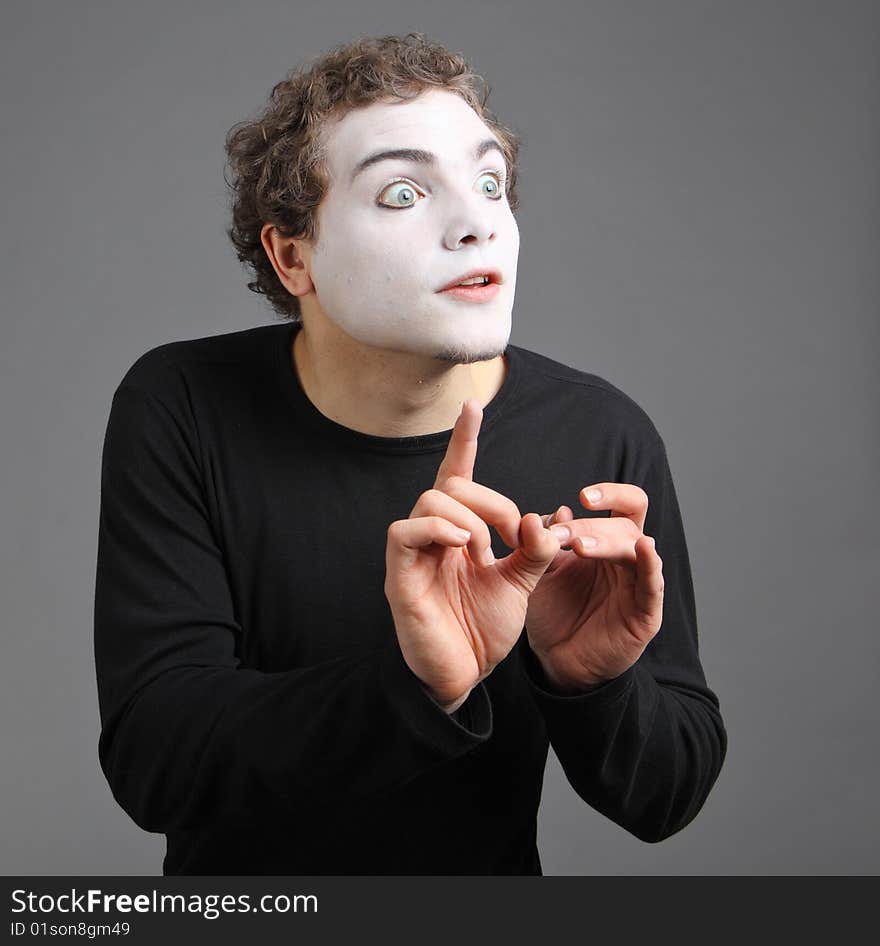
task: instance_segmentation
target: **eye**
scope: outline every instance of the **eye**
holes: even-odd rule
[[[418,195],[425,196],[408,179],[398,179],[387,184],[380,193],[377,201],[381,206],[397,209],[415,205]],[[506,175],[499,171],[486,171],[479,176],[480,187],[485,196],[493,200],[499,200],[504,196]],[[390,203],[386,198],[387,194],[390,198]]]
[[[484,194],[492,199],[498,200],[503,196],[505,177],[501,172],[493,171],[482,173],[479,179],[482,183],[480,185]]]
[[[417,201],[417,196],[420,192],[416,189],[412,183],[406,180],[399,180],[389,183],[380,193],[378,202],[382,205],[395,208],[399,208],[414,205]],[[387,203],[382,199],[385,194],[391,194],[392,203]]]

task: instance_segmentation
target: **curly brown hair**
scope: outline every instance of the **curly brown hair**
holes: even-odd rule
[[[235,124],[226,135],[227,166],[232,176],[223,175],[231,192],[232,225],[227,231],[240,260],[256,277],[246,285],[251,291],[264,295],[281,318],[301,322],[300,301],[283,286],[261,243],[261,229],[266,223],[274,225],[282,235],[317,241],[317,209],[329,183],[322,129],[327,118],[340,118],[352,110],[384,98],[411,99],[429,88],[442,88],[460,95],[492,130],[501,143],[507,167],[506,197],[512,210],[517,210],[517,162],[520,140],[516,133],[500,123],[486,105],[490,91],[488,83],[471,69],[463,57],[416,31],[400,36],[366,37],[341,45],[289,72],[272,90],[267,108],[257,117]]]

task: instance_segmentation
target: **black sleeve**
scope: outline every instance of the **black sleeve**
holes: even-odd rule
[[[449,717],[428,695],[405,662],[397,642],[369,654],[271,674],[240,666],[235,650],[239,634],[222,552],[213,534],[207,509],[197,433],[191,415],[168,406],[161,397],[124,384],[114,394],[103,447],[94,623],[95,660],[102,729],[98,745],[100,763],[116,800],[137,824],[148,831],[165,832],[220,821],[248,824],[307,809],[311,800],[332,803],[389,792],[422,773],[487,741],[492,729],[490,702],[483,683],[473,690],[464,709]]]
[[[663,564],[665,590],[662,625],[635,665],[616,678],[569,697],[555,693],[523,633],[519,645],[531,692],[544,716],[552,746],[573,789],[589,805],[645,842],[659,842],[684,828],[699,812],[720,772],[726,752],[727,738],[716,695],[707,687],[698,652],[696,613],[689,559],[680,512],[663,442],[657,434],[652,449],[628,451],[618,481],[639,484],[648,494],[649,504],[644,533],[653,536]]]

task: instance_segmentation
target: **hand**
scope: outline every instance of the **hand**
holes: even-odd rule
[[[664,586],[661,561],[651,538],[643,533],[649,497],[639,486],[617,483],[600,483],[582,490],[579,497],[586,509],[612,509],[611,518],[575,518],[570,508],[562,505],[555,514],[540,517],[543,525],[551,525],[562,546],[529,599],[525,625],[529,643],[551,683],[562,693],[577,693],[616,677],[633,665],[662,625]],[[602,497],[594,502],[586,498],[587,490],[600,489]],[[579,538],[590,537],[598,541],[596,547],[584,548]],[[570,529],[571,539],[558,534],[562,525]]]
[[[474,398],[464,402],[432,488],[420,495],[408,519],[392,522],[387,533],[385,594],[392,610],[398,640],[406,663],[436,701],[449,713],[462,704],[472,689],[509,653],[522,632],[529,595],[560,548],[559,542],[534,513],[522,517],[514,501],[472,480],[483,409]],[[488,524],[494,525],[513,552],[504,559],[494,560]]]

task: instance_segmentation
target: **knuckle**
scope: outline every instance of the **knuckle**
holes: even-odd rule
[[[444,478],[440,487],[443,492],[453,492],[458,489],[463,481],[463,477],[454,474]]]
[[[413,510],[413,516],[423,515],[428,511],[440,509],[446,497],[444,493],[436,488],[433,487],[424,491],[420,496]]]

